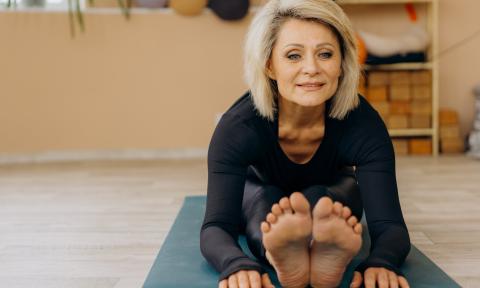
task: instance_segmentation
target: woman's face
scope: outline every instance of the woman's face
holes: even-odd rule
[[[280,29],[277,40],[273,48],[271,56],[267,64],[267,73],[271,79],[276,80],[278,89],[280,96],[290,101],[302,106],[315,106],[323,104],[334,95],[337,89],[339,78],[341,74],[341,62],[342,58],[339,43],[334,33],[326,26],[316,22],[295,19],[291,19],[286,21]]]

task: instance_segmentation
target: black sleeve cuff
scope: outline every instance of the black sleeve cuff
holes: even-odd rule
[[[385,262],[381,261],[371,261],[365,260],[365,261],[359,264],[355,269],[355,271],[357,271],[363,274],[364,274],[365,270],[371,267],[373,267],[384,268],[394,272],[399,276],[403,276],[404,278],[404,275],[400,268]]]
[[[227,278],[232,274],[237,272],[241,270],[254,270],[258,272],[262,275],[264,272],[265,274],[265,269],[258,263],[251,259],[247,257],[243,258],[238,258],[230,262],[227,266],[221,273],[219,277],[219,281],[223,280]]]

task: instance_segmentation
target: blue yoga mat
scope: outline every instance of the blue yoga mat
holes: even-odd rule
[[[185,288],[189,287],[206,288],[218,287],[218,274],[206,261],[200,253],[199,242],[199,235],[205,209],[206,196],[195,196],[186,198],[182,207],[156,259],[144,284],[143,288]],[[412,288],[447,288],[460,286],[413,245],[402,269]],[[354,267],[368,255],[369,244],[368,233],[364,233],[364,241],[361,251],[348,267],[340,287],[348,287],[352,277]],[[267,269],[276,287],[280,287],[274,271]],[[250,255],[244,237],[240,237],[239,241],[242,248]]]

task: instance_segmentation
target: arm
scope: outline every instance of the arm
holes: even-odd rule
[[[386,142],[377,147],[370,157],[368,162],[357,167],[357,179],[360,189],[371,240],[371,245],[370,254],[367,259],[358,266],[356,270],[363,273],[368,267],[382,267],[392,271],[399,275],[403,275],[399,268],[403,263],[410,250],[410,241],[408,231],[402,213],[399,200],[395,175],[395,164],[392,146],[390,142]]]
[[[238,237],[241,217],[241,208],[247,168],[254,157],[258,141],[254,132],[243,123],[239,123],[231,116],[225,114],[216,129],[209,147],[208,158],[208,171],[207,204],[204,221],[201,229],[200,242],[201,252],[207,260],[220,274],[221,281],[233,273],[243,270],[255,270],[261,273],[263,272],[261,265],[247,256],[240,248],[237,241]]]
[[[357,166],[356,173],[371,240],[370,256],[355,269],[363,273],[368,267],[382,267],[394,272],[398,275],[402,275],[399,268],[403,263],[410,249],[410,241],[408,231],[402,215],[398,193],[395,172],[395,158],[392,144],[386,128],[382,120],[366,101],[362,99],[361,107],[349,123],[345,140],[341,148],[345,151],[346,161]]]

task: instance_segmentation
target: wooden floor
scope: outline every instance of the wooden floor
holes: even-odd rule
[[[97,287],[141,287],[182,202],[184,195],[206,194],[206,160],[165,161],[140,161],[7,165],[0,166],[0,287]],[[414,244],[464,287],[480,287],[480,161],[462,157],[419,158],[402,158],[397,160],[397,171],[401,201],[405,218]]]

